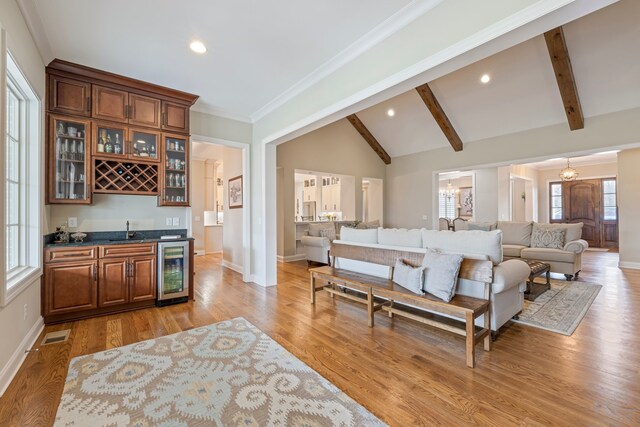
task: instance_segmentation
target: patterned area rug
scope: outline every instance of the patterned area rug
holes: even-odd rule
[[[569,336],[574,332],[601,289],[601,285],[575,281],[570,282],[551,279],[551,288],[539,296],[533,301],[524,300],[524,308],[518,319],[512,321],[532,326]],[[536,283],[546,283],[540,281],[536,279]]]
[[[261,426],[369,426],[386,425],[242,317],[215,324],[90,355],[75,358],[71,361],[61,402],[56,417],[56,426]]]

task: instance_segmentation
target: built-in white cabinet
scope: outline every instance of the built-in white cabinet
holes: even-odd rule
[[[317,194],[316,179],[311,179],[309,180],[305,180],[304,184],[303,193],[303,202],[313,202],[317,201]]]
[[[327,212],[341,212],[346,201],[344,200],[347,196],[340,179],[336,177],[323,177],[322,182],[322,189],[321,193],[322,197],[321,206],[321,210]]]

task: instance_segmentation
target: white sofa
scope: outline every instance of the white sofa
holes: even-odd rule
[[[510,319],[522,311],[526,284],[530,271],[527,263],[516,259],[503,261],[502,246],[502,232],[498,230],[490,231],[463,231],[457,232],[420,229],[379,229],[362,230],[342,228],[338,242],[352,245],[393,249],[423,253],[429,248],[447,252],[464,254],[466,258],[479,259],[490,259],[494,263],[491,302],[491,330],[495,332]],[[381,265],[346,259],[334,259],[335,267],[385,278],[389,277],[389,268]],[[484,288],[475,283],[460,279],[455,293],[479,298],[483,297]],[[476,321],[477,326],[483,326],[484,318],[480,317]]]
[[[562,249],[556,249],[537,247],[531,247],[531,239],[533,228],[537,223],[529,222],[498,221],[497,228],[503,232],[503,252],[505,257],[512,258],[520,258],[530,260],[538,260],[549,264],[552,272],[564,274],[568,281],[577,278],[581,269],[581,262],[582,254],[588,247],[588,243],[581,239],[583,223],[567,224],[539,224],[543,227],[565,229],[565,242]]]

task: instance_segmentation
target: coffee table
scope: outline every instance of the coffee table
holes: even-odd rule
[[[527,263],[531,271],[527,282],[527,286],[524,294],[524,298],[530,301],[534,301],[539,296],[546,291],[550,289],[550,264],[536,260],[525,260]],[[546,274],[546,284],[535,283],[534,278],[543,275],[541,274]]]

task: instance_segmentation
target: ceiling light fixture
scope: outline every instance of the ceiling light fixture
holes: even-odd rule
[[[200,41],[195,41],[191,42],[190,47],[191,50],[199,54],[204,54],[207,50],[206,46]]]
[[[485,84],[488,83],[491,79],[492,78],[488,75],[490,74],[485,74],[481,76],[480,81]]]
[[[391,117],[395,116],[395,112],[394,109],[388,109],[387,114],[390,118]]]
[[[576,169],[571,167],[569,162],[569,158],[567,158],[567,166],[560,171],[559,176],[562,181],[572,181],[576,180],[579,174],[577,173]]]

